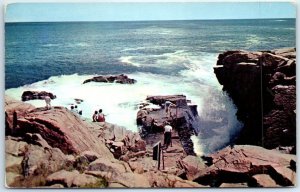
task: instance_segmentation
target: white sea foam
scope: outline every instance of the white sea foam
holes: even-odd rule
[[[82,84],[84,80],[92,77],[95,75],[69,75],[55,76],[43,81],[37,82],[33,84],[6,90],[5,93],[14,98],[20,100],[22,92],[26,90],[49,91],[57,95],[57,99],[52,101],[52,105],[64,106],[70,108],[70,104],[75,104],[74,99],[79,98],[85,101],[77,106],[83,111],[83,117],[90,119],[95,111],[101,108],[106,115],[106,121],[123,126],[133,131],[138,131],[136,124],[136,116],[138,109],[138,104],[144,101],[147,96],[154,95],[185,94],[189,100],[198,105],[198,112],[202,123],[199,128],[200,132],[199,138],[192,138],[195,145],[195,152],[200,155],[206,152],[210,152],[225,144],[230,140],[230,136],[241,127],[235,116],[236,109],[226,94],[221,91],[221,87],[216,79],[212,68],[215,64],[216,60],[216,54],[199,53],[197,56],[190,55],[183,50],[172,53],[167,53],[163,54],[164,59],[155,62],[162,63],[159,67],[180,67],[184,66],[186,69],[181,71],[177,76],[161,75],[150,73],[141,73],[143,72],[128,74],[130,77],[136,79],[137,83],[132,85],[99,83],[93,82]],[[44,100],[33,100],[28,102],[38,107],[45,106]],[[213,137],[202,137],[205,129],[210,129],[215,130]],[[214,127],[207,126],[207,122],[212,122],[221,126]],[[132,62],[132,57],[127,58],[125,56],[122,61]],[[154,56],[153,57],[159,58],[162,56]],[[198,147],[197,143],[201,143]]]
[[[137,67],[140,67],[140,64],[136,62],[133,61],[134,56],[133,58],[133,56],[123,56],[119,58],[119,61],[125,64],[130,65]]]
[[[45,47],[57,47],[61,45],[59,44],[45,44],[41,46]]]
[[[202,145],[201,145],[199,137],[198,137],[194,135],[190,137],[192,138],[191,139],[193,143],[194,149],[194,151],[197,156],[201,156],[204,155],[203,148],[202,150]]]

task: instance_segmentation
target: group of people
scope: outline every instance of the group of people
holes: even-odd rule
[[[71,112],[81,115],[82,115],[82,110],[79,110],[76,104],[74,107],[74,105],[70,105],[72,106],[69,108],[71,108]]]
[[[93,122],[105,122],[105,116],[102,112],[102,109],[99,109],[99,113],[98,111],[95,111],[92,118],[93,120]]]

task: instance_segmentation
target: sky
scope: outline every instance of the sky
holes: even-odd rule
[[[26,22],[71,21],[122,21],[167,20],[194,20],[217,19],[241,19],[264,18],[296,18],[296,6],[291,3],[269,2],[249,2],[245,3],[237,2],[220,2],[210,3],[198,2],[182,3],[184,2],[166,3],[149,2],[147,3],[65,3],[22,3],[10,4],[6,6],[5,22]]]

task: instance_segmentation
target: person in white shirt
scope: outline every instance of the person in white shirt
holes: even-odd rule
[[[47,109],[51,109],[51,98],[49,96],[45,96],[46,108]]]
[[[171,117],[172,116],[171,111],[171,107],[176,107],[176,105],[171,102],[167,100],[165,103],[165,104],[164,108],[165,106],[166,117]]]
[[[171,143],[172,141],[171,142],[172,132],[172,127],[168,121],[164,127],[164,145],[166,148],[167,149]]]

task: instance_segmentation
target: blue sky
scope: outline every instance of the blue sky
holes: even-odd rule
[[[219,3],[204,3],[199,2],[197,3],[77,3],[73,4],[63,3],[27,3],[9,4],[6,9],[5,20],[7,22],[31,22],[54,21],[125,21],[148,20],[187,20],[220,19],[240,19],[263,18],[296,18],[296,7],[290,3],[267,2],[263,3],[256,2],[242,3]]]

